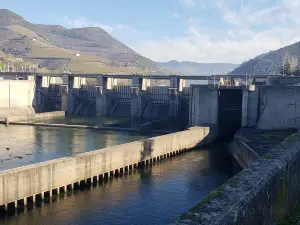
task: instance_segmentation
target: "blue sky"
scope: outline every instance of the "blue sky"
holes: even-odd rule
[[[300,41],[300,15],[300,0],[174,0],[153,0],[149,1],[141,0],[84,0],[54,0],[45,2],[32,0],[11,0],[2,2],[0,7],[9,9],[19,14],[31,22],[46,24],[59,24],[69,28],[96,26],[101,27],[118,39],[143,55],[157,61],[180,60],[186,60],[200,62],[225,62],[240,63],[257,55]]]

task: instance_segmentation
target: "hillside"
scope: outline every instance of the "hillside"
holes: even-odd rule
[[[180,62],[173,60],[172,61],[166,62],[161,62],[157,63],[159,66],[174,73],[179,73],[185,75],[207,75],[218,74],[222,74],[226,73],[226,74],[234,69],[238,66],[237,64],[223,63],[199,63],[186,61]]]
[[[281,69],[283,65],[284,60],[287,56],[288,59],[291,63],[293,67],[297,67],[300,59],[300,42],[297,42],[297,43],[281,48],[275,51],[271,51],[268,53],[263,54],[256,57],[246,62],[245,62],[239,67],[233,70],[230,74],[270,74],[274,75],[275,74],[279,74]]]
[[[7,71],[14,72],[22,71],[25,72],[47,72],[49,71],[45,68],[43,68],[39,67],[36,63],[34,63],[28,61],[24,61],[23,59],[15,57],[14,55],[8,54],[5,53],[0,50],[0,71],[3,72],[9,72]]]
[[[12,54],[17,57],[33,62],[37,62],[43,67],[45,67],[51,71],[59,72],[68,71],[76,73],[82,72],[89,73],[149,73],[162,72],[153,61],[140,55],[114,38],[101,28],[96,27],[72,29],[68,29],[57,25],[52,25],[32,24],[20,16],[6,9],[0,9],[0,50],[8,54]]]

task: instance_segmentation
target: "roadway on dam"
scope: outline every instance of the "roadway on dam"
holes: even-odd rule
[[[54,201],[12,216],[0,217],[0,224],[12,225],[35,224],[43,224],[47,225],[58,224],[154,224],[168,224],[181,214],[203,199],[209,193],[238,172],[239,168],[231,157],[222,143],[216,143],[211,145],[185,153],[150,166],[144,167],[119,177],[104,181],[98,186],[73,193],[69,192],[67,196],[62,195]],[[0,170],[56,158],[137,140],[157,134],[152,134],[143,136],[137,133],[99,131],[82,129],[11,125],[7,126],[1,125],[0,130],[1,135],[0,148]],[[74,119],[76,123],[81,122],[85,125],[84,119],[91,122],[90,118]],[[101,121],[105,124],[109,121]]]

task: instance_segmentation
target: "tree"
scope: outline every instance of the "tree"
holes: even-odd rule
[[[300,76],[300,69],[299,64],[293,72],[293,75],[296,76]]]
[[[293,71],[290,63],[287,57],[282,68],[281,69],[280,74],[288,76],[291,76],[293,73]]]

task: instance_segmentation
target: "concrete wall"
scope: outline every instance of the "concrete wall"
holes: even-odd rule
[[[275,85],[281,86],[286,85],[291,85],[300,83],[300,77],[296,76],[293,77],[289,76],[268,76],[266,81],[266,85],[274,86]]]
[[[190,95],[189,118],[189,124],[190,126],[194,126],[206,124],[217,125],[218,121],[218,87],[214,88],[213,86],[193,85],[191,85]]]
[[[250,146],[249,147],[237,133],[234,137],[233,141],[229,144],[229,148],[228,148],[231,154],[242,168],[246,168],[251,166],[254,162],[260,158],[260,157]]]
[[[260,110],[259,114],[259,119],[257,125],[257,129],[269,130],[276,129],[284,129],[293,128],[300,129],[300,86],[265,86],[260,88],[260,98],[259,100],[260,104],[259,106]]]
[[[128,166],[132,166],[140,162],[155,159],[160,159],[184,151],[182,150],[193,148],[202,144],[209,135],[210,131],[209,127],[193,127],[195,128],[184,131],[130,143],[102,149],[49,161],[8,170],[0,172],[0,206],[4,204],[45,192],[84,180],[97,177],[111,171],[124,168]]]
[[[213,192],[205,199],[177,219],[173,224],[184,224],[221,225],[226,224],[251,225],[256,224],[273,225],[277,223],[292,211],[293,208],[297,205],[300,198],[300,130],[296,134],[292,135],[271,151],[264,157],[259,159],[248,168],[245,169]]]
[[[256,124],[258,120],[259,112],[258,113],[259,107],[259,87],[252,85],[248,86],[250,87],[244,89],[243,92],[243,105],[242,122],[242,126],[247,127],[254,127]]]
[[[22,115],[10,116],[6,117],[6,122],[19,122],[38,119],[46,119],[60,117],[65,116],[65,112],[63,111],[55,111],[55,112],[37,113],[36,114]]]
[[[5,117],[11,115],[15,115],[30,114],[34,113],[33,104],[34,106],[35,86],[35,82],[26,80],[0,80],[0,117]]]

